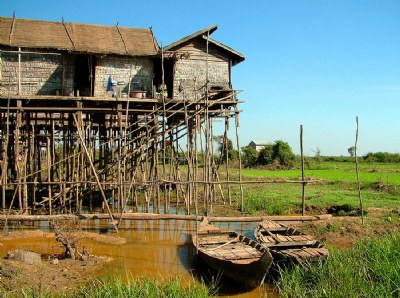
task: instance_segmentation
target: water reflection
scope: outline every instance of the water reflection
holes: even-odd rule
[[[114,260],[105,265],[99,276],[107,276],[118,275],[124,277],[128,275],[137,276],[160,276],[165,277],[177,275],[181,277],[183,281],[193,281],[193,278],[207,282],[213,281],[218,274],[210,269],[200,260],[195,257],[196,253],[190,241],[190,234],[196,230],[196,223],[191,221],[173,220],[122,220],[118,236],[128,239],[127,243],[122,245],[100,243],[85,239],[83,243],[91,254],[108,256]],[[63,251],[63,247],[50,238],[31,239],[2,241],[3,245],[0,249],[0,253],[4,256],[9,250],[17,248],[29,248],[41,253],[59,253]],[[268,285],[249,291],[226,279],[220,278],[220,295],[240,297],[277,297],[272,288]],[[114,229],[110,226],[108,221],[103,220],[81,221],[83,230],[116,236]],[[256,223],[215,223],[218,226],[235,230],[253,238],[253,233]],[[49,223],[37,223],[33,226],[10,227],[9,230],[22,229],[39,229],[49,231]]]

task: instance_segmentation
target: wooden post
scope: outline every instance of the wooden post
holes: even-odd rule
[[[162,102],[163,114],[162,121],[163,119],[162,134],[162,173],[163,179],[166,179],[166,167],[165,162],[166,164],[166,123],[167,119],[166,112],[166,102],[164,86],[165,82],[164,77],[164,53],[162,45],[161,48],[161,59],[162,81]],[[165,184],[164,186],[164,213],[168,213],[169,207],[167,200],[167,188]]]
[[[226,178],[229,183],[230,178],[229,173],[229,161],[228,152],[229,154],[228,147],[228,141],[229,123],[229,117],[230,116],[226,115],[225,120],[225,136],[224,138],[226,154]],[[231,194],[231,190],[230,185],[228,182],[227,187],[228,195],[229,205],[232,205]]]
[[[304,164],[303,145],[303,125],[300,125],[300,146],[301,160],[302,178],[302,216],[305,216],[305,185],[306,185],[304,173]]]
[[[2,178],[2,209],[5,210],[6,206],[6,195],[8,171],[8,148],[10,132],[9,126],[10,118],[10,114],[9,116],[10,110],[10,86],[9,88],[8,95],[7,110],[5,120],[6,118],[6,124],[5,122],[6,127],[5,132],[6,136],[5,137],[5,141],[3,145],[4,149],[3,154]],[[9,80],[10,82],[10,78],[9,76]]]
[[[187,105],[186,98],[184,98],[183,101],[184,105],[185,125],[187,131],[186,136],[187,136],[186,145],[186,157],[188,166],[187,175],[187,181],[190,181],[192,178],[190,156],[191,151],[190,149],[191,145],[190,130],[188,118],[189,118]],[[186,202],[187,214],[190,214],[190,206],[192,198],[192,186],[189,182],[186,187]]]
[[[47,170],[48,190],[49,208],[49,213],[51,216],[52,212],[52,199],[51,174],[51,166],[52,168],[51,161],[51,156],[50,141],[50,137],[47,137],[46,140],[47,140],[46,145],[47,145],[46,148],[47,166]]]
[[[355,155],[356,173],[358,189],[358,193],[360,205],[361,216],[362,220],[362,224],[364,224],[364,217],[363,206],[363,202],[361,194],[361,187],[359,179],[358,159],[357,151],[358,137],[358,128],[359,130],[358,121],[358,115],[356,118],[356,130],[355,149]]]
[[[239,167],[238,171],[240,184],[241,200],[241,210],[243,213],[244,209],[244,197],[242,181],[241,168],[241,159],[240,148],[239,137],[238,128],[240,124],[239,123],[239,118],[238,120],[239,115],[237,110],[237,106],[235,107],[236,111],[235,116],[236,136],[237,146],[239,163]]]
[[[21,49],[19,46],[18,51],[18,95],[21,95]]]
[[[20,108],[22,107],[22,102],[21,100],[17,100],[17,107],[19,108],[17,112],[16,121],[15,135],[14,142],[14,146],[15,150],[14,154],[15,164],[15,168],[17,176],[18,186],[17,184],[18,190],[18,199],[19,207],[21,211],[23,210],[22,201],[22,179],[21,174],[22,172],[21,167],[26,165],[23,165],[20,144],[20,129],[22,125],[22,117]]]
[[[123,180],[122,173],[122,167],[121,163],[123,162],[122,151],[122,113],[120,112],[122,108],[122,107],[121,103],[117,104],[117,108],[118,112],[117,111],[118,129],[118,135],[117,139],[118,149],[117,156],[118,160],[117,167],[117,179],[118,185],[117,194],[118,192],[117,209],[118,213],[122,212],[121,211],[121,207],[123,204],[123,199],[122,178]]]

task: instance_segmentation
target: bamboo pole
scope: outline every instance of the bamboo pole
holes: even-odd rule
[[[6,191],[7,187],[8,159],[8,152],[7,154],[8,148],[10,132],[10,124],[9,126],[10,118],[9,110],[10,104],[10,85],[11,75],[9,75],[8,99],[7,101],[6,122],[6,135],[4,145],[3,155],[2,178],[2,209],[5,210],[6,208]]]
[[[355,158],[356,170],[356,174],[358,190],[358,194],[360,206],[361,216],[362,220],[362,224],[364,224],[364,219],[363,202],[361,192],[361,186],[359,178],[358,158],[357,152],[358,138],[358,133],[359,127],[358,120],[358,116],[356,116],[356,130],[355,149]]]
[[[238,171],[239,179],[240,184],[239,184],[241,196],[241,210],[243,213],[244,209],[244,197],[242,180],[241,169],[241,157],[240,150],[239,135],[238,130],[239,124],[238,113],[236,113],[235,116],[235,122],[236,134],[236,138],[238,154],[239,163],[239,167]],[[235,110],[237,108],[236,106]]]
[[[305,184],[304,165],[303,145],[303,125],[300,125],[300,145],[301,161],[302,179],[302,214],[304,217],[305,213]]]
[[[47,177],[48,181],[48,189],[49,207],[49,213],[51,216],[52,212],[52,194],[51,181],[52,183],[51,176],[51,165],[50,146],[50,139],[48,136],[47,138],[46,154],[47,160],[47,169],[48,173]]]
[[[117,177],[118,185],[117,194],[118,192],[117,209],[118,213],[121,213],[121,207],[123,204],[124,199],[123,199],[122,178],[123,180],[122,173],[122,163],[124,159],[123,157],[122,159],[122,142],[123,138],[122,131],[122,114],[123,113],[119,112],[117,113],[118,129],[116,133],[118,133],[117,142],[118,146],[117,157],[118,161],[117,166]],[[120,108],[122,108],[121,104],[116,105]]]
[[[21,49],[19,46],[18,51],[18,95],[22,95],[21,84]]]
[[[21,167],[23,166],[21,160],[20,161],[21,153],[20,142],[21,134],[20,130],[22,125],[22,113],[23,112],[19,111],[16,114],[16,125],[15,129],[14,146],[14,160],[15,166],[16,176],[18,183],[18,198],[19,208],[22,213],[23,208],[22,203],[22,178],[21,171],[22,173]],[[21,100],[17,100],[17,106],[20,107],[22,106],[22,102]]]
[[[111,223],[114,227],[117,232],[118,232],[118,228],[115,221],[112,213],[108,205],[106,197],[103,190],[94,166],[87,148],[81,131],[79,127],[79,125],[75,115],[73,113],[73,117],[77,128],[77,132],[79,137],[81,141],[81,143],[86,153],[88,160],[89,163],[97,183],[103,199],[103,201],[109,214],[109,217],[111,221]]]
[[[162,45],[161,46],[161,59],[162,81],[162,108],[163,112],[162,121],[162,175],[165,180],[166,176],[166,125],[167,120],[166,109],[166,102],[164,86],[165,82],[164,79],[164,51]],[[167,189],[165,185],[164,186],[164,213],[168,212],[169,208],[169,206],[167,198]]]
[[[226,153],[225,151],[226,157],[226,180],[228,181],[230,180],[229,171],[229,159],[228,152],[229,154],[228,147],[228,141],[229,123],[229,118],[227,115],[225,118],[225,130],[224,137],[225,147]],[[231,193],[231,189],[230,184],[227,184],[227,188],[229,205],[232,205]]]

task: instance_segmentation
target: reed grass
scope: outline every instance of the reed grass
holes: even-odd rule
[[[277,283],[280,293],[280,297],[383,297],[400,297],[400,232],[393,232],[377,238],[370,238],[359,242],[351,249],[331,249],[329,260],[325,263],[321,263],[305,268],[297,266],[289,270],[282,270]]]
[[[163,278],[135,277],[130,276],[126,278],[116,277],[103,278],[99,279],[94,279],[92,283],[83,285],[72,292],[68,292],[62,293],[31,288],[21,289],[16,289],[10,292],[4,289],[0,291],[0,297],[9,298],[29,298],[33,297],[48,298],[79,298],[83,297],[88,298],[175,298],[204,298],[213,297],[217,294],[217,289],[216,285],[205,286],[204,283],[196,282],[184,282],[178,277]]]
[[[213,297],[213,294],[209,288],[199,283],[183,283],[179,277],[162,278],[136,277],[131,277],[126,280],[118,277],[111,278],[94,280],[92,284],[80,287],[77,291],[62,297],[69,298],[87,297],[90,298],[146,298],[153,298],[200,298]]]

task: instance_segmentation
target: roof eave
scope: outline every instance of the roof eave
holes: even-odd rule
[[[241,53],[224,44],[213,39],[205,35],[203,35],[202,38],[206,40],[208,39],[209,42],[223,49],[231,54],[233,58],[232,61],[233,66],[234,66],[245,60],[245,56]]]
[[[163,48],[163,50],[168,51],[181,44],[198,36],[208,33],[209,36],[211,34],[219,27],[215,24],[196,32],[181,39],[175,42],[174,42],[167,46]]]

